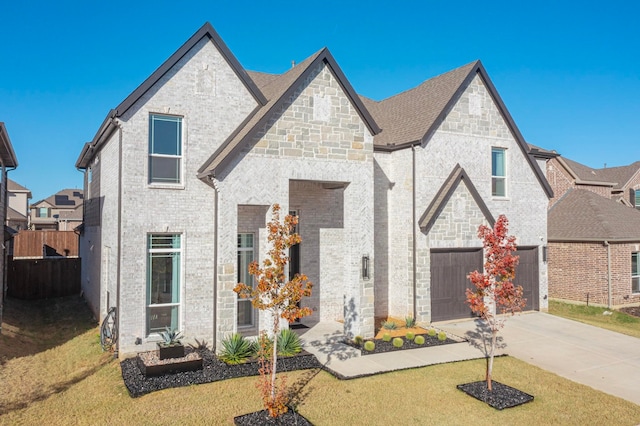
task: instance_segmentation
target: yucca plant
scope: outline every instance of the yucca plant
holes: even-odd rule
[[[219,357],[222,361],[228,364],[233,365],[241,364],[245,362],[250,358],[255,355],[255,344],[247,339],[243,335],[236,333],[229,337],[223,339],[221,343],[222,347]]]
[[[278,337],[277,350],[278,348],[278,354],[282,356],[292,356],[302,351],[302,344],[299,337],[295,332],[290,329],[283,329],[280,333]]]
[[[413,328],[416,324],[416,319],[410,316],[406,316],[408,317],[405,317],[405,327],[408,328]]]
[[[382,328],[389,330],[393,330],[397,329],[397,324],[393,321],[387,320],[389,321],[384,321],[382,324]]]

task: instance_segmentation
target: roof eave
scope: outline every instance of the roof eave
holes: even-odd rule
[[[577,237],[554,237],[548,236],[547,241],[550,242],[555,242],[578,243],[582,242],[589,243],[593,243],[597,242],[602,243],[606,242],[611,243],[633,243],[640,242],[640,237],[628,238],[620,238],[612,237],[614,238],[600,237],[597,238],[593,237],[587,237],[583,238]]]
[[[209,38],[216,46],[222,55],[233,70],[258,103],[265,106],[267,99],[249,76],[236,58],[209,22],[207,22],[193,35],[157,69],[123,101],[115,108],[117,117],[121,116],[127,111],[172,68],[183,57],[205,36]]]
[[[4,122],[0,122],[0,158],[4,167],[12,168],[16,168],[18,166],[18,162],[12,144],[5,126]]]

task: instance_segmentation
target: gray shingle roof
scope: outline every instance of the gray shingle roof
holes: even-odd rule
[[[580,180],[584,182],[597,182],[601,183],[606,182],[611,183],[614,189],[623,189],[626,184],[640,171],[640,160],[626,166],[595,169],[562,156],[562,159],[575,175]]]
[[[549,210],[548,219],[548,240],[553,241],[640,241],[640,211],[623,205],[618,202],[601,196],[587,190],[579,189],[571,189]]]
[[[478,66],[479,60],[427,80],[418,86],[414,88],[378,102],[361,96],[363,102],[383,131],[374,137],[374,144],[378,146],[398,145],[412,142],[421,141],[436,122],[470,74]]]

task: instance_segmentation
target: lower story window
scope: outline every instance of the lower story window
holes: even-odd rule
[[[631,273],[632,279],[632,293],[640,293],[640,252],[633,252],[632,255],[632,269]]]
[[[164,328],[179,329],[180,284],[181,248],[181,236],[177,234],[149,234],[147,248],[148,255],[147,270],[147,335],[165,330]]]
[[[254,259],[254,235],[250,233],[238,233],[238,240],[237,250],[238,262],[238,282],[253,286],[253,278],[248,271],[249,265]],[[250,300],[239,298],[237,304],[237,325],[239,328],[246,327],[255,327],[255,311]]]

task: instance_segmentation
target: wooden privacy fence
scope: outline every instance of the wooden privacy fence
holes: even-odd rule
[[[13,249],[13,258],[22,258],[47,257],[51,256],[76,257],[79,255],[79,236],[73,231],[41,230],[37,231],[23,230],[14,236]]]
[[[81,258],[55,258],[33,259],[14,259],[9,257],[7,266],[7,293],[9,297],[29,300],[59,297],[79,294],[81,290]]]

